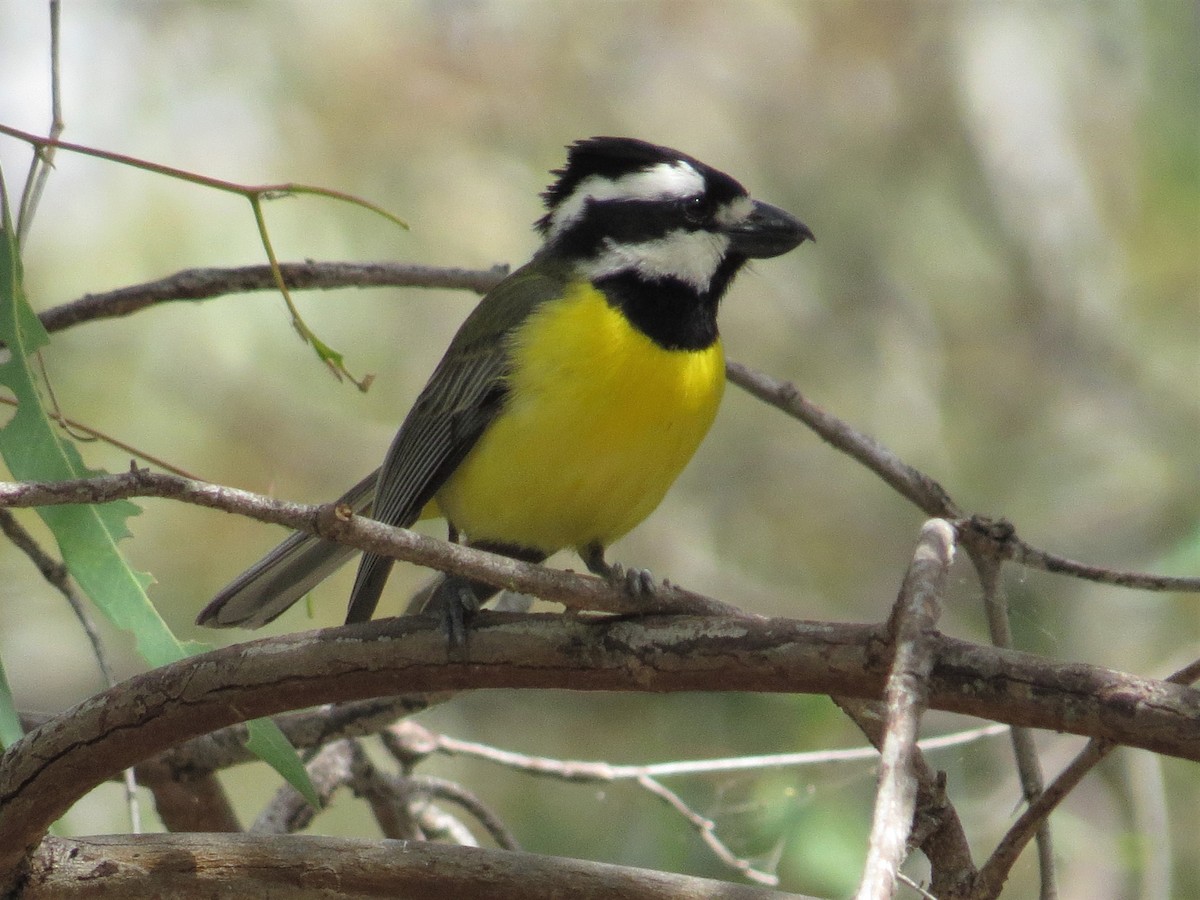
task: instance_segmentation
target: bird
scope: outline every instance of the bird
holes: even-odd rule
[[[601,136],[575,141],[542,198],[546,210],[533,226],[543,242],[531,259],[492,288],[465,319],[396,434],[381,466],[342,496],[341,502],[384,523],[405,528],[432,514],[445,517],[450,540],[537,564],[561,549],[573,549],[594,574],[650,589],[644,573],[607,562],[604,551],[653,512],[695,452],[714,420],[725,384],[724,350],[718,328],[718,309],[733,278],[751,260],[781,256],[814,237],[809,228],[786,211],[753,198],[736,179],[682,152],[635,138]],[[355,554],[353,549],[297,531],[217,594],[196,619],[209,627],[259,627],[278,616]],[[432,592],[427,611],[440,615],[452,641],[461,640],[466,618],[498,591],[493,587],[446,574]],[[347,624],[371,619],[394,562],[390,557],[365,552],[361,559],[348,603]]]

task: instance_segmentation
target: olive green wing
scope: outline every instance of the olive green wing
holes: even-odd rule
[[[357,511],[391,524],[410,526],[476,441],[503,404],[508,360],[508,336],[541,304],[561,296],[566,279],[551,266],[531,265],[516,271],[487,294],[465,320],[398,433],[381,468],[358,483],[339,500]],[[296,532],[220,591],[198,616],[197,623],[212,627],[259,627],[281,614],[347,561],[355,549]],[[370,606],[361,618],[370,617],[391,561],[368,554],[361,568],[380,581],[377,589],[356,587],[351,600],[351,616]]]
[[[541,305],[562,296],[566,282],[556,271],[538,271],[531,265],[516,272],[490,292],[466,319],[397,434],[379,471],[373,517],[386,524],[409,527],[463,460],[506,403],[512,333]],[[368,553],[362,558],[350,600],[347,621],[365,621],[371,617],[393,562],[390,558]]]

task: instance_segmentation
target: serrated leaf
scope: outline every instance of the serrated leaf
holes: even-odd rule
[[[74,444],[61,436],[42,402],[36,372],[30,364],[31,355],[48,343],[48,335],[24,297],[21,259],[9,211],[0,194],[0,343],[0,383],[12,390],[18,410],[0,432],[0,454],[15,480],[53,482],[104,474],[87,468]],[[159,667],[186,657],[195,648],[179,642],[153,606],[145,590],[152,581],[150,574],[134,570],[123,557],[116,543],[129,535],[127,519],[141,510],[137,505],[123,500],[105,504],[49,506],[35,509],[54,535],[65,564],[79,587],[114,624],[134,635],[139,653],[151,666]],[[255,751],[306,797],[315,803],[316,794],[297,754],[272,721],[264,720],[249,724]],[[4,685],[0,685],[0,738],[7,739],[4,705],[16,716]]]
[[[24,298],[21,265],[15,234],[5,211],[0,238],[0,339],[7,349],[6,360],[0,364],[0,382],[11,390],[17,402],[16,413],[0,431],[0,451],[11,474],[16,480],[51,482],[94,476],[101,473],[86,468],[76,446],[61,436],[42,403],[31,355],[48,343],[48,336]],[[115,624],[134,633],[139,652],[152,666],[161,666],[187,655],[156,611],[145,592],[151,576],[131,569],[117,548],[117,541],[129,534],[127,519],[141,509],[127,500],[98,506],[82,505],[40,507],[36,510],[54,535],[64,561],[79,586]]]

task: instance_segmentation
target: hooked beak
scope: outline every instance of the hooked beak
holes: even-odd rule
[[[740,221],[723,229],[731,240],[730,251],[745,257],[763,259],[781,255],[795,248],[805,240],[815,240],[811,231],[801,222],[790,214],[772,205],[755,200],[750,214]]]

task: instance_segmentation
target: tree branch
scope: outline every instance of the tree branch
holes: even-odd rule
[[[593,618],[482,612],[472,622],[465,658],[448,659],[445,639],[436,622],[420,617],[404,617],[266,639],[220,649],[143,674],[89,699],[30,733],[0,760],[0,872],[8,872],[39,841],[48,826],[94,785],[176,743],[230,724],[294,708],[394,694],[480,688],[532,688],[584,690],[805,692],[877,698],[882,692],[888,659],[885,631],[873,626],[704,617]],[[930,680],[930,707],[1030,726],[1101,737],[1171,755],[1200,761],[1200,691],[1087,666],[1056,664],[1032,655],[983,647],[937,635],[934,667]]]
[[[736,607],[671,585],[659,585],[652,597],[635,596],[601,578],[550,569],[395,528],[355,514],[347,507],[334,505],[308,505],[269,498],[246,491],[180,477],[176,475],[134,469],[126,473],[51,483],[0,483],[0,508],[42,506],[75,503],[102,503],[130,497],[162,497],[229,512],[307,532],[332,541],[444,571],[451,571],[503,589],[528,593],[575,608],[621,613],[674,612],[756,618]]]
[[[938,482],[903,461],[888,448],[805,398],[795,386],[730,360],[726,367],[729,380],[759,399],[796,418],[837,449],[864,465],[929,516],[960,520],[964,513]],[[38,314],[49,332],[97,319],[124,316],[163,302],[209,299],[233,293],[278,289],[269,265],[234,268],[207,268],[184,270],[159,280],[83,297]],[[390,286],[462,289],[484,294],[508,273],[507,265],[480,270],[393,263],[308,262],[279,264],[286,286],[297,289]],[[1011,523],[976,515],[959,526],[1003,547],[1007,558],[1029,567],[1117,586],[1147,590],[1200,592],[1200,577],[1173,577],[1110,569],[1071,560],[1033,547],[1018,537]]]
[[[162,279],[95,294],[88,294],[76,300],[41,312],[39,317],[47,331],[52,332],[94,320],[126,316],[161,303],[210,299],[225,295],[255,291],[278,291],[270,265],[263,264],[234,268],[200,268],[184,270]],[[279,268],[288,287],[296,289],[322,289],[381,287],[412,287],[467,290],[483,294],[508,274],[508,266],[500,265],[484,270],[463,269],[399,263],[306,262],[280,264]]]
[[[72,839],[46,838],[35,854],[21,900],[84,900],[101,894],[126,900],[154,900],[166,896],[234,896],[273,900],[387,900],[400,896],[410,900],[475,900],[517,896],[531,900],[612,900],[664,900],[815,900],[800,895],[642,869],[520,852],[461,847],[425,842],[361,840],[293,835],[260,836],[256,835],[160,834]]]
[[[1001,574],[1005,556],[1002,546],[979,541],[972,535],[965,544],[976,571],[983,594],[983,603],[991,639],[995,646],[1007,649],[1013,646],[1007,598]],[[1024,728],[1013,728],[1010,735],[1018,776],[1022,789],[1022,795],[1026,803],[1034,803],[1044,790],[1044,780],[1039,757],[1032,732]],[[1036,836],[1040,881],[1040,900],[1054,900],[1057,893],[1052,831],[1047,817],[1040,821]]]
[[[893,658],[886,686],[886,715],[880,765],[880,781],[865,867],[857,894],[858,900],[879,900],[893,896],[900,867],[908,852],[907,841],[912,828],[918,790],[915,757],[920,718],[926,708],[929,690],[928,679],[933,666],[934,637],[945,579],[954,555],[954,530],[945,519],[932,519],[922,529],[920,539],[893,610],[888,629],[893,645]]]
[[[794,385],[754,370],[740,363],[729,361],[727,365],[727,375],[730,381],[759,399],[799,420],[832,446],[856,460],[881,477],[884,481],[930,516],[952,519],[960,518],[963,513],[940,484],[903,461],[890,450],[868,435],[857,430],[805,398]]]
[[[1095,766],[1112,752],[1118,745],[1108,740],[1092,739],[1084,748],[1060,773],[1048,787],[1032,800],[979,871],[975,885],[975,896],[991,897],[998,895],[1012,867],[1030,839],[1039,835],[1043,825],[1051,813]],[[1200,678],[1200,659],[1169,676],[1165,681],[1176,684],[1191,684]]]

